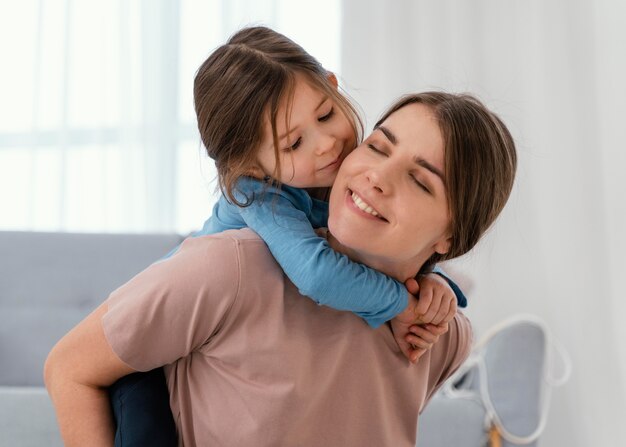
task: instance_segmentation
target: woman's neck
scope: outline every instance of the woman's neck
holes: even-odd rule
[[[415,260],[403,263],[397,260],[390,260],[387,258],[382,258],[365,254],[352,249],[344,245],[327,230],[326,237],[331,248],[338,252],[347,255],[353,262],[358,262],[383,273],[401,282],[405,282],[408,278],[414,278],[423,264],[425,263],[427,259],[421,260]]]

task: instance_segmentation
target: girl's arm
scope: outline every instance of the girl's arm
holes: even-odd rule
[[[250,227],[265,241],[273,255],[290,279],[303,295],[310,297],[318,303],[340,310],[353,311],[373,327],[377,327],[405,310],[409,294],[403,284],[369,267],[350,261],[348,257],[335,252],[328,244],[326,240],[315,233],[312,226],[327,226],[327,204],[310,198],[306,191],[286,186],[276,188],[253,178],[243,178],[238,182],[236,197],[241,203],[254,199],[250,206],[241,208],[230,203],[222,196],[217,204],[210,219],[196,235],[210,234],[234,228]],[[458,289],[460,303],[466,298]]]
[[[309,221],[312,204],[306,192],[292,188],[281,189],[270,187],[259,182],[247,182],[246,194],[255,193],[255,199],[249,207],[239,208],[232,205],[233,211],[240,214],[242,220],[265,241],[274,257],[281,266],[286,274],[303,295],[310,297],[319,304],[342,310],[351,311],[363,318],[370,326],[376,327],[393,318],[407,307],[409,294],[403,284],[373,269],[352,261],[348,257],[333,250],[324,238],[317,235]]]

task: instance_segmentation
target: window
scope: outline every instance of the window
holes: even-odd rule
[[[0,167],[0,230],[136,232],[188,232],[199,228],[210,213],[215,197],[215,173],[211,162],[204,154],[196,129],[192,93],[193,76],[202,61],[237,29],[248,24],[266,24],[294,39],[332,70],[339,70],[339,2],[328,0],[320,2],[259,1],[151,0],[85,1],[25,0],[0,7],[0,44],[7,61],[0,90]]]

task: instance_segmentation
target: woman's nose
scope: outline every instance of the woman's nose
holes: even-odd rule
[[[391,183],[390,173],[381,166],[377,166],[369,169],[365,174],[368,181],[369,186],[379,193],[385,194],[389,194],[392,188]]]

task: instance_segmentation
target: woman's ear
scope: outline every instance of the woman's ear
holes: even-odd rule
[[[334,73],[330,72],[328,72],[327,77],[330,83],[336,88],[338,88],[338,81]]]

